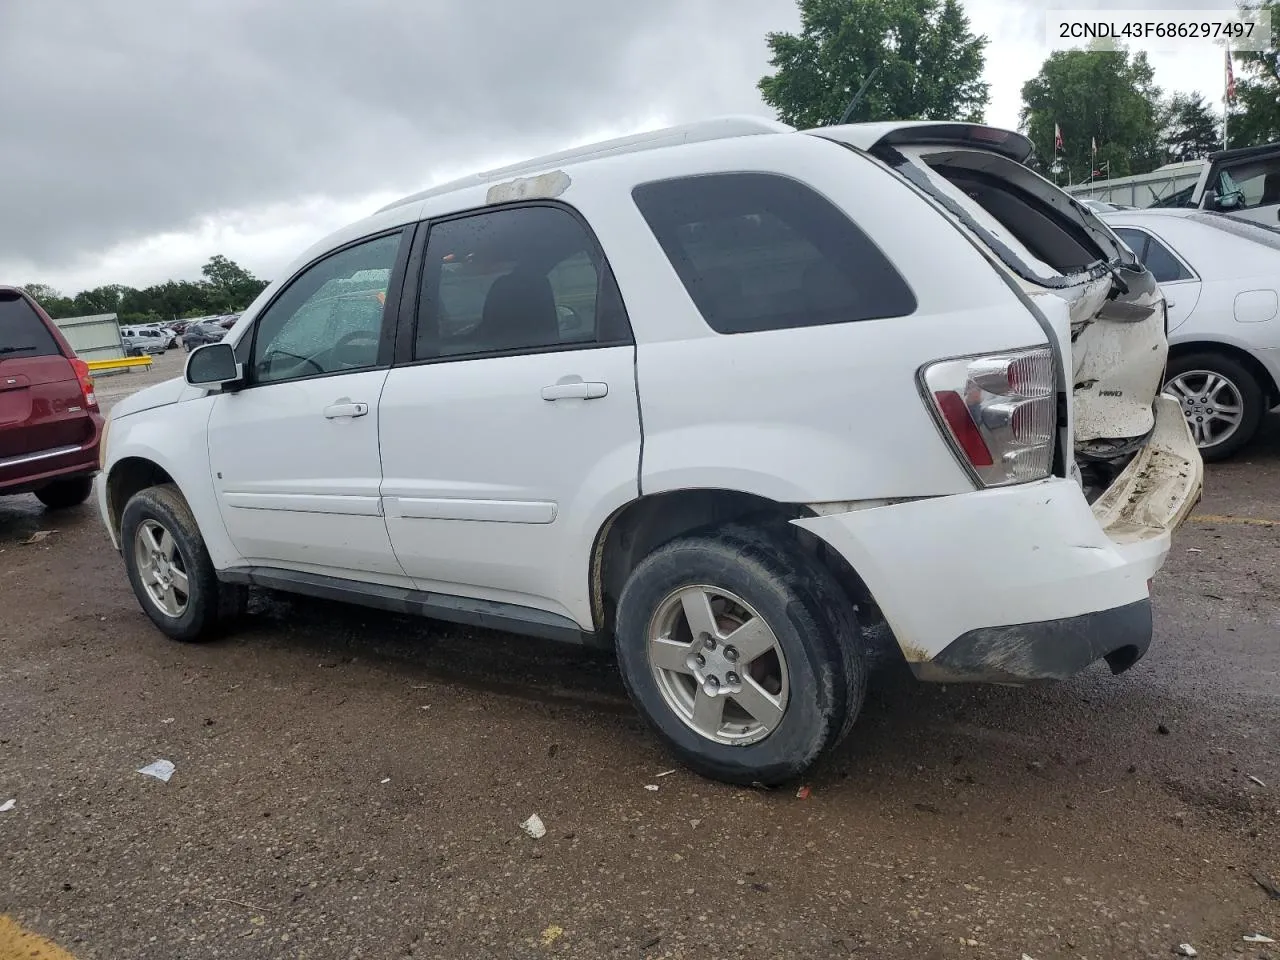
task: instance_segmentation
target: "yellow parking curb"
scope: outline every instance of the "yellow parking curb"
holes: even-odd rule
[[[72,955],[47,939],[27,931],[6,915],[0,915],[0,960],[76,960]]]
[[[1193,515],[1190,519],[1195,522],[1203,523],[1235,524],[1266,527],[1273,527],[1280,526],[1280,521],[1276,521],[1256,518],[1223,516],[1219,515]]]

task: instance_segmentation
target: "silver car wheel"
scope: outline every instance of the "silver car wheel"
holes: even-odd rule
[[[1207,370],[1191,370],[1182,373],[1170,380],[1165,389],[1179,400],[1197,446],[1203,449],[1221,444],[1234,435],[1242,423],[1244,412],[1244,401],[1239,387],[1220,373]]]
[[[160,523],[152,518],[140,522],[134,537],[134,558],[137,571],[148,600],[163,614],[174,619],[180,618],[186,610],[190,599],[189,580],[174,538]]]
[[[648,634],[648,660],[659,690],[668,707],[688,726],[703,737],[724,745],[747,745],[761,741],[776,729],[785,715],[789,694],[789,677],[785,655],[773,630],[743,599],[726,590],[705,584],[680,588],[662,602],[651,619]]]

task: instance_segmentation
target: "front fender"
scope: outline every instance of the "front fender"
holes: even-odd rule
[[[116,518],[111,515],[107,494],[115,469],[126,460],[136,458],[155,464],[173,479],[192,511],[215,568],[221,570],[245,562],[230,540],[218,508],[210,464],[207,439],[207,426],[216,396],[206,395],[133,414],[112,418],[105,458],[105,467],[99,480],[99,505],[113,542],[118,544],[118,532],[115,528]]]

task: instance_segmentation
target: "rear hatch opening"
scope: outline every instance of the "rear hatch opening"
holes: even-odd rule
[[[1095,213],[1023,165],[1032,144],[1020,134],[967,124],[916,123],[831,128],[815,133],[870,153],[949,213],[1003,271],[1047,328],[1050,324],[1063,361],[1059,426],[1066,449],[1055,465],[1055,474],[1076,477],[1101,524],[1114,539],[1131,540],[1165,532],[1181,522],[1199,498],[1203,467],[1180,410],[1160,398],[1168,352],[1165,300],[1153,277]],[[1062,303],[1048,310],[1051,299]]]

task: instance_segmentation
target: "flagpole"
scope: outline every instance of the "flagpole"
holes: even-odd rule
[[[1223,104],[1224,108],[1223,131],[1223,150],[1229,149],[1228,123],[1229,119],[1230,103],[1233,92],[1232,88],[1234,84],[1233,72],[1231,64],[1231,52],[1229,42],[1226,46],[1226,74],[1224,80],[1224,93]]]

